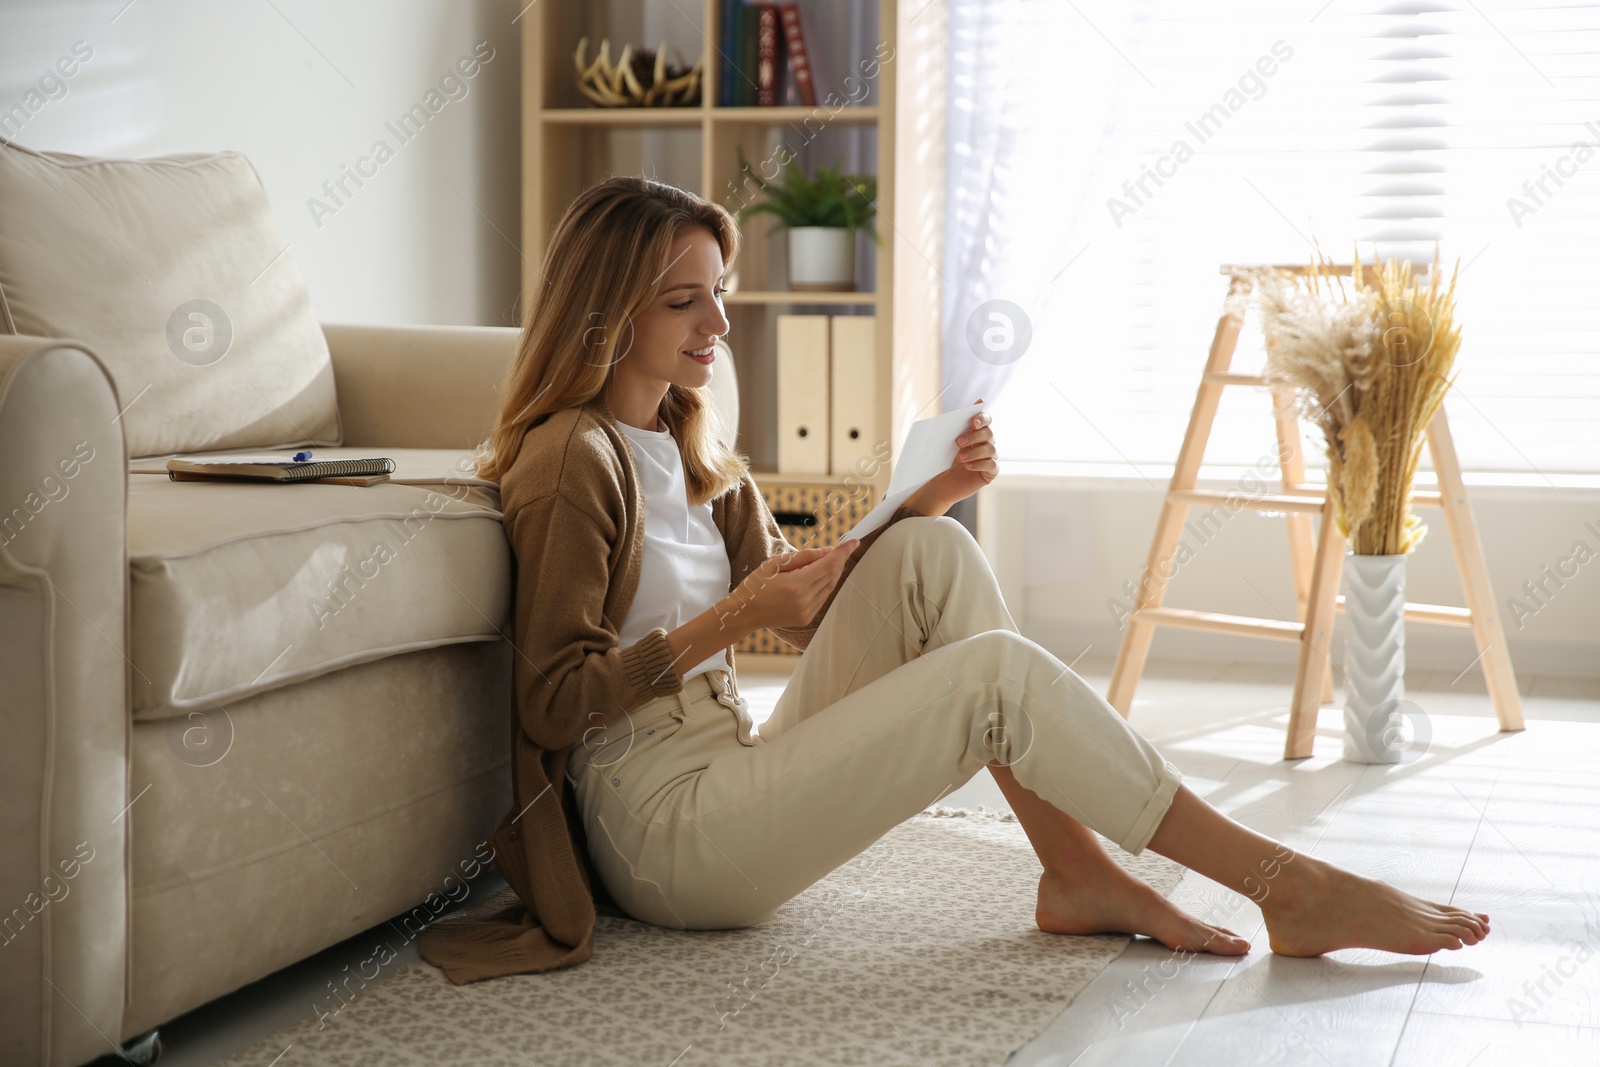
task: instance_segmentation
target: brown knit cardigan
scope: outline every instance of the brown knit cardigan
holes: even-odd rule
[[[420,954],[457,983],[572,966],[591,958],[597,904],[620,915],[595,872],[566,768],[570,749],[588,729],[683,688],[662,626],[627,648],[618,648],[618,634],[638,585],[645,504],[630,445],[600,396],[583,405],[553,413],[531,427],[501,485],[503,522],[517,558],[513,629],[516,718],[513,727],[513,803],[490,838],[496,865],[520,899],[485,919],[436,922],[419,939]],[[730,560],[732,589],[767,558],[791,549],[749,474],[711,503]],[[919,512],[902,506],[854,551],[828,601],[807,625],[775,631],[803,650],[854,566],[888,525]]]

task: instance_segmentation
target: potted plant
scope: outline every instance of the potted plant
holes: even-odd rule
[[[831,291],[855,289],[855,230],[866,232],[881,246],[882,242],[873,225],[878,178],[870,174],[843,174],[840,165],[818,167],[810,178],[792,159],[782,166],[781,175],[773,182],[762,179],[739,152],[740,170],[749,175],[766,198],[739,209],[741,221],[763,213],[775,217],[774,230],[787,228],[789,279],[791,289],[809,291]]]

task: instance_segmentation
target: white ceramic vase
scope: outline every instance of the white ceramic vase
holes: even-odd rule
[[[1404,707],[1405,637],[1404,622],[1406,554],[1372,555],[1349,554],[1346,559],[1346,614],[1349,625],[1344,657],[1345,687],[1343,759],[1363,763],[1400,763],[1404,755]]]
[[[789,282],[792,289],[806,291],[825,291],[852,290],[855,286],[855,231],[847,227],[790,227],[788,231],[788,252]]]

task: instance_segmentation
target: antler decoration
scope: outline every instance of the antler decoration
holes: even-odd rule
[[[574,57],[578,89],[590,100],[604,107],[654,106],[695,106],[699,105],[703,59],[692,67],[666,63],[666,41],[654,50],[625,45],[615,65],[610,60],[609,38],[601,41],[598,54],[592,63],[586,60],[588,37],[580,38]],[[641,79],[646,77],[650,79],[647,86]]]

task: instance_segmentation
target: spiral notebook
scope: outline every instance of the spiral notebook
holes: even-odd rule
[[[209,461],[168,459],[166,467],[170,480],[243,480],[288,483],[323,481],[344,484],[367,485],[386,480],[395,469],[394,460],[387,458],[315,461]]]

